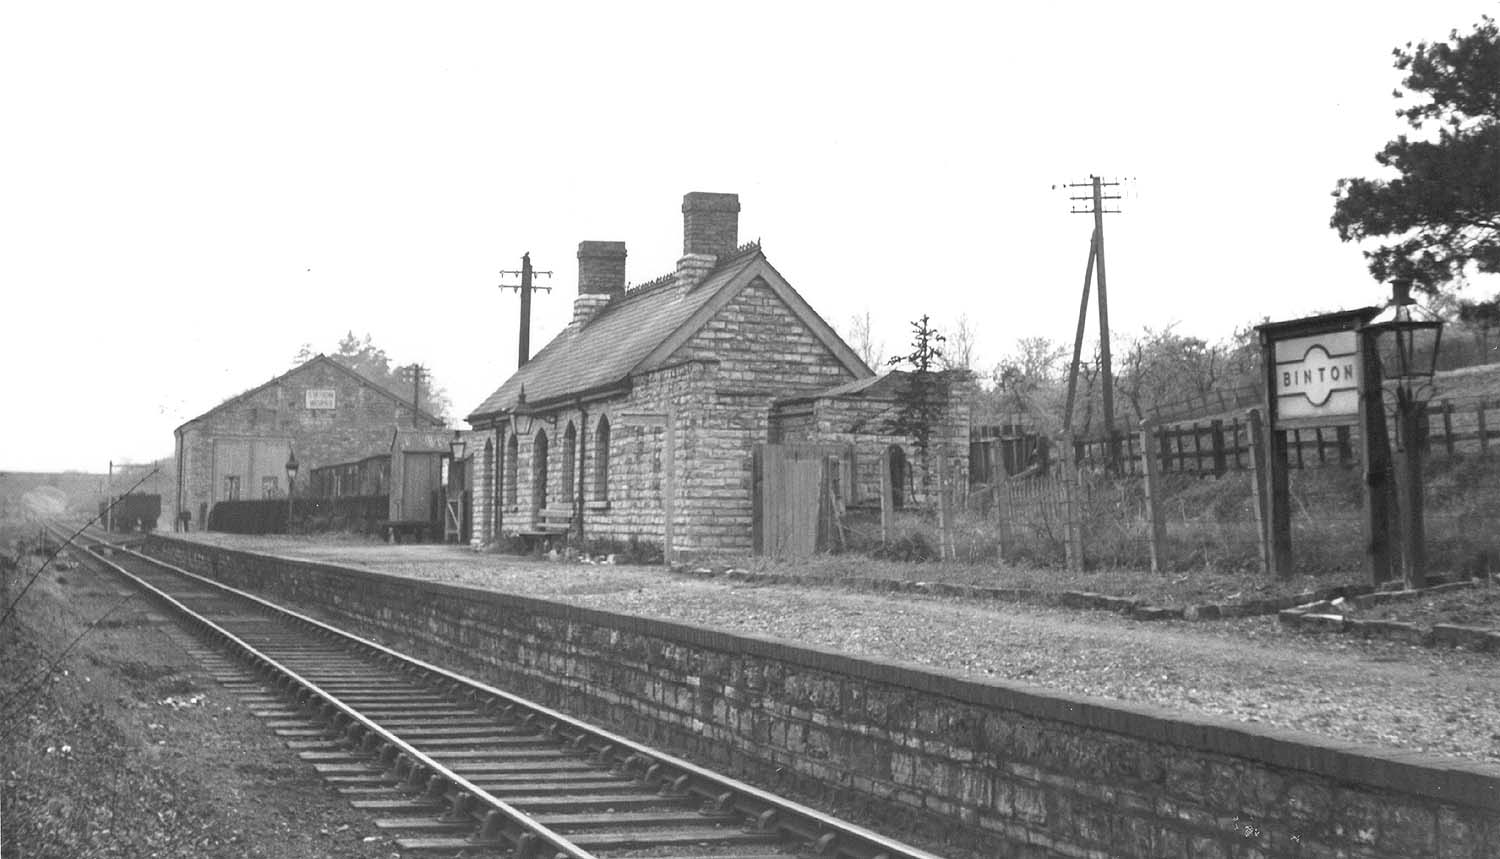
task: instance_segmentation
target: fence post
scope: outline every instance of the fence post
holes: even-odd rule
[[[1146,512],[1149,525],[1148,539],[1150,551],[1151,572],[1158,573],[1162,571],[1165,547],[1165,514],[1161,496],[1161,481],[1157,462],[1151,452],[1150,439],[1157,429],[1150,421],[1142,421],[1140,435],[1143,450],[1142,461],[1142,472],[1144,477]]]
[[[1269,520],[1269,511],[1267,491],[1269,476],[1267,465],[1267,449],[1260,410],[1252,408],[1247,412],[1248,450],[1250,455],[1252,472],[1252,494],[1260,546],[1263,572],[1269,575],[1273,567]]]
[[[891,474],[891,460],[889,448],[881,453],[880,464],[880,518],[881,542],[883,546],[889,543],[894,504]]]
[[[1351,441],[1351,433],[1349,425],[1340,425],[1335,429],[1339,455],[1339,465],[1348,467],[1353,461],[1353,453]]]
[[[1005,562],[1005,550],[1010,538],[1008,531],[1010,524],[1010,476],[1006,474],[998,477],[992,485],[993,505],[996,514],[997,526],[996,530],[997,538],[997,561]]]
[[[1224,422],[1220,419],[1211,420],[1213,463],[1214,472],[1216,477],[1221,477],[1227,472],[1227,459],[1224,435]]]
[[[1486,424],[1486,401],[1481,399],[1476,407],[1477,429],[1479,438],[1480,450],[1481,455],[1486,455],[1488,452],[1488,436]]]
[[[1445,447],[1446,453],[1451,457],[1455,452],[1455,443],[1453,427],[1453,406],[1451,400],[1444,400],[1443,407],[1443,420]]]
[[[950,476],[950,462],[947,446],[939,446],[938,457],[938,477],[939,485],[938,500],[940,551],[940,560],[954,560],[956,556],[956,548],[952,533],[952,482]]]
[[[1071,571],[1082,571],[1083,565],[1081,530],[1081,518],[1078,501],[1079,479],[1076,450],[1073,437],[1066,440],[1061,479],[1063,494],[1065,522],[1064,526],[1065,560],[1067,569]]]

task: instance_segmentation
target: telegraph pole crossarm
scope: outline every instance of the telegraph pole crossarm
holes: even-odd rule
[[[500,270],[500,277],[520,277],[520,284],[499,283],[501,289],[516,289],[520,295],[520,325],[518,345],[518,368],[529,361],[529,344],[531,300],[531,293],[537,290],[551,291],[551,286],[538,286],[533,284],[533,276],[551,277],[553,273],[549,271],[533,271],[528,251],[522,258],[522,268],[518,270]]]

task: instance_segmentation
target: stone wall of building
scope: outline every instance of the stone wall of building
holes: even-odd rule
[[[299,482],[306,479],[313,468],[358,460],[389,451],[394,429],[414,426],[412,406],[387,395],[340,368],[316,360],[242,398],[203,415],[181,427],[182,491],[185,507],[192,512],[195,528],[203,526],[199,509],[216,501],[214,441],[218,440],[266,440],[289,444],[299,463]],[[309,408],[309,391],[332,392],[333,408]],[[441,421],[417,418],[423,429],[442,428]],[[242,498],[260,497],[260,487],[246,485]],[[313,406],[324,403],[314,394]]]
[[[758,278],[746,286],[691,339],[674,354],[673,360],[705,359],[719,361],[719,389],[734,392],[757,392],[780,397],[823,390],[854,379],[853,374],[825,347],[763,280]]]
[[[1361,747],[1245,723],[1190,716],[797,646],[788,643],[501,594],[227,550],[157,534],[149,542],[150,551],[239,587],[266,593],[412,654],[774,790],[792,790],[899,832],[916,831],[986,855],[1042,859],[1109,856],[1125,859],[1264,859],[1275,857],[1386,859],[1483,859],[1500,855],[1500,767]]]

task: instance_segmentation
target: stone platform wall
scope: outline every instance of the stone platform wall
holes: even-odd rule
[[[918,832],[996,856],[1155,859],[1318,857],[1478,859],[1500,855],[1500,767],[1342,745],[1320,738],[1041,691],[695,627],[651,621],[537,600],[221,549],[156,534],[148,545],[152,554],[301,607],[395,647],[773,789],[791,790],[889,830]]]

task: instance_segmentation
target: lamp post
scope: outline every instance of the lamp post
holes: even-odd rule
[[[1382,380],[1394,381],[1396,440],[1398,455],[1397,505],[1401,522],[1400,542],[1405,585],[1409,588],[1420,588],[1426,585],[1426,561],[1423,519],[1422,450],[1425,439],[1425,403],[1433,394],[1431,381],[1435,371],[1443,323],[1411,299],[1409,280],[1392,283],[1393,300],[1364,327],[1375,342]]]
[[[299,467],[294,451],[289,451],[289,457],[285,465],[285,469],[288,480],[287,532],[290,536],[292,531],[294,486]]]

